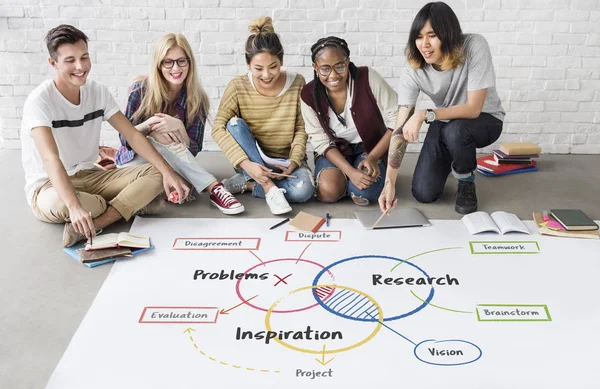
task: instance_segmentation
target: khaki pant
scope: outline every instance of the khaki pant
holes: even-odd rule
[[[69,177],[83,208],[95,218],[105,212],[109,204],[114,207],[125,220],[129,220],[135,213],[153,200],[163,189],[162,176],[156,168],[149,164],[145,164],[134,167],[110,170],[106,171],[99,169],[82,170]],[[41,220],[50,223],[63,223],[69,221],[69,212],[65,204],[48,179],[35,191],[32,202],[32,207],[34,215]]]

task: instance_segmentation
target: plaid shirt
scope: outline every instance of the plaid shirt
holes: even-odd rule
[[[174,102],[175,112],[175,117],[179,119],[183,122],[190,140],[189,150],[195,157],[202,148],[204,133],[205,118],[197,115],[190,124],[186,124],[186,111],[185,107],[187,95],[185,85]],[[142,80],[134,84],[129,95],[125,115],[130,120],[138,109],[141,103],[145,90],[145,84]],[[115,161],[118,166],[129,162],[135,157],[135,151],[131,149],[124,138],[121,134],[119,135],[121,146],[116,154]],[[136,125],[144,121],[149,118],[144,118],[132,124]],[[165,106],[162,111],[167,111]]]

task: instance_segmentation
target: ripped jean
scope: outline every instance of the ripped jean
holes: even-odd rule
[[[301,166],[296,169],[290,174],[298,178],[285,177],[280,180],[273,179],[273,183],[278,187],[286,190],[285,197],[288,202],[293,203],[301,203],[306,202],[314,196],[315,190],[311,172],[304,162]],[[226,127],[228,131],[241,147],[248,157],[250,161],[265,165],[256,145],[256,141],[247,123],[242,119],[235,117],[228,122]],[[255,184],[251,195],[261,198],[265,198],[264,190],[261,185]],[[253,179],[241,168],[234,169],[243,174],[247,181]]]
[[[198,161],[192,154],[185,145],[179,143],[175,143],[164,145],[156,141],[151,137],[147,137],[148,140],[175,171],[192,185],[199,193],[205,189],[211,184],[217,181],[216,177],[203,169]],[[145,159],[137,154],[132,161],[126,164],[117,166],[120,168],[123,167],[136,165],[142,163],[146,163]]]
[[[347,176],[346,178],[347,182],[346,191],[342,197],[354,195],[356,197],[366,198],[372,204],[377,203],[384,186],[384,178],[386,174],[387,164],[380,160],[378,164],[380,171],[380,175],[372,185],[363,190],[357,188]],[[353,156],[345,157],[346,160],[355,168],[365,159],[365,155],[362,143],[356,144],[349,144],[353,151]],[[318,183],[318,179],[320,172],[324,169],[340,169],[324,156],[317,156],[315,162],[315,179]]]

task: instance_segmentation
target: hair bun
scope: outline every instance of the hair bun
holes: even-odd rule
[[[254,35],[270,33],[275,33],[274,29],[273,24],[271,17],[263,16],[252,21],[249,26],[249,32]]]

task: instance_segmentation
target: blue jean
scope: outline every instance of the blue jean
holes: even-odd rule
[[[415,168],[412,184],[412,193],[417,201],[425,203],[433,202],[441,197],[448,176],[451,171],[456,178],[468,178],[476,168],[476,149],[488,146],[498,139],[502,131],[502,121],[486,113],[481,113],[479,117],[474,119],[455,119],[448,122],[436,121],[430,124],[426,137]]]
[[[368,199],[370,203],[377,203],[379,197],[384,186],[384,179],[386,172],[387,164],[380,160],[378,164],[380,171],[380,175],[372,185],[363,190],[359,189],[352,183],[350,179],[346,177],[347,181],[346,192],[342,197],[353,195],[356,197],[360,197]],[[366,158],[366,154],[363,149],[362,143],[352,144],[353,156],[344,158],[355,168]],[[340,169],[324,156],[319,156],[315,161],[315,179],[318,183],[318,176],[323,169]]]
[[[207,172],[200,164],[188,149],[183,144],[176,144],[164,145],[156,141],[152,137],[147,137],[150,142],[163,157],[168,164],[181,176],[193,185],[193,186],[199,193],[211,184],[217,181],[214,175]]]
[[[278,187],[286,190],[285,197],[288,202],[295,203],[302,203],[308,201],[314,196],[315,190],[314,184],[312,178],[312,173],[304,162],[300,167],[297,168],[290,174],[298,178],[285,177],[280,180],[273,180],[274,184]],[[260,164],[264,166],[265,164],[261,157],[256,145],[256,141],[251,130],[245,121],[240,118],[233,118],[228,122],[226,127],[228,131],[244,151],[248,157],[250,161]],[[261,185],[255,184],[251,195],[261,198],[265,198],[264,190]],[[236,171],[243,173],[247,181],[253,180],[242,168],[236,168]]]

